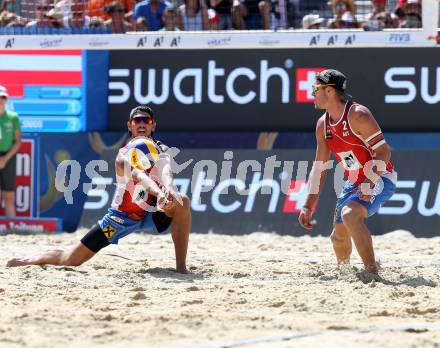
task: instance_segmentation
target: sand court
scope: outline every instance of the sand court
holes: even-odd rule
[[[67,248],[81,238],[85,230],[72,234],[42,235],[3,235],[0,259],[0,347],[104,347],[318,347],[343,347],[355,344],[370,347],[440,347],[440,237],[428,239],[413,237],[409,232],[397,231],[373,238],[377,255],[383,267],[379,278],[373,279],[361,271],[361,261],[355,252],[350,266],[341,271],[336,270],[331,243],[327,237],[295,237],[264,233],[255,233],[244,236],[231,236],[192,233],[190,241],[188,264],[193,274],[183,275],[174,273],[174,251],[170,235],[156,236],[136,234],[124,238],[119,245],[106,247],[94,258],[80,267],[32,266],[13,268],[3,267],[9,258],[24,256],[48,249]]]

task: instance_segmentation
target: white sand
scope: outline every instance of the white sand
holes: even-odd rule
[[[382,280],[364,283],[361,274],[351,267],[340,274],[335,268],[331,244],[328,238],[292,237],[258,233],[239,237],[193,234],[190,243],[189,266],[194,273],[190,275],[179,275],[170,270],[174,265],[173,247],[170,235],[154,236],[139,234],[124,238],[119,246],[109,246],[87,263],[77,268],[48,266],[4,267],[7,259],[43,250],[68,247],[81,238],[83,232],[72,234],[19,236],[9,235],[1,236],[0,271],[0,347],[182,347],[205,346],[220,347],[219,342],[274,337],[272,342],[248,344],[244,347],[374,347],[440,347],[440,328],[399,331],[375,331],[364,333],[347,330],[374,327],[383,328],[411,323],[440,322],[440,237],[429,239],[416,239],[409,232],[397,231],[374,239],[377,254],[382,264]],[[314,332],[313,336],[281,341],[281,337],[296,332]],[[354,253],[352,265],[361,268],[359,257]]]

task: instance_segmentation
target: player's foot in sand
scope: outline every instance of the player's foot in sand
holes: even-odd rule
[[[177,273],[185,274],[189,274],[193,272],[191,272],[184,266],[182,267],[177,267],[176,270]]]
[[[21,259],[13,258],[6,263],[6,267],[16,267],[20,266],[29,265],[30,264],[28,259]]]
[[[367,272],[375,274],[379,274],[378,273],[380,269],[380,262],[375,262],[374,264],[366,265],[364,270]]]
[[[351,273],[352,271],[352,266],[351,266],[349,261],[347,262],[341,262],[337,264],[337,271],[338,271],[343,274],[347,273]]]

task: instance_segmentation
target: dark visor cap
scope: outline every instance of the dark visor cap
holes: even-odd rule
[[[146,106],[137,106],[131,110],[129,120],[130,121],[134,118],[138,116],[146,116],[144,115],[145,113],[148,115],[152,118],[154,119],[154,113],[152,109],[150,107]]]

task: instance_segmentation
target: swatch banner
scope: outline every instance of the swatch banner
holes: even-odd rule
[[[347,90],[355,100],[369,107],[385,131],[440,131],[439,113],[440,95],[440,51],[436,48],[391,48],[316,49],[312,50],[292,49],[178,50],[140,50],[115,50],[110,52],[108,93],[109,113],[109,130],[118,131],[125,129],[130,108],[140,104],[148,104],[152,106],[159,121],[160,131],[313,131],[318,117],[322,115],[322,110],[316,110],[313,103],[312,88],[316,73],[326,68],[336,68],[348,77]]]
[[[247,150],[229,150],[182,150],[175,158],[177,166],[181,171],[175,175],[175,183],[179,190],[190,197],[193,220],[193,231],[200,233],[210,232],[237,235],[261,231],[275,232],[280,234],[301,235],[310,233],[299,226],[297,219],[307,193],[307,176],[311,168],[314,150],[273,150],[269,151]],[[399,229],[409,230],[418,237],[438,236],[440,228],[440,185],[437,164],[427,159],[439,157],[437,151],[393,151],[393,158],[398,174],[397,190],[393,197],[372,217],[366,221],[373,234],[380,234]],[[87,195],[80,225],[90,227],[106,213],[114,192],[114,174],[113,163],[109,162],[109,171],[99,173],[103,178],[88,180],[95,185]],[[334,165],[327,180],[314,216],[316,223],[310,235],[330,235],[337,196],[343,183]],[[110,161],[116,154],[116,150],[104,152],[102,159]]]

